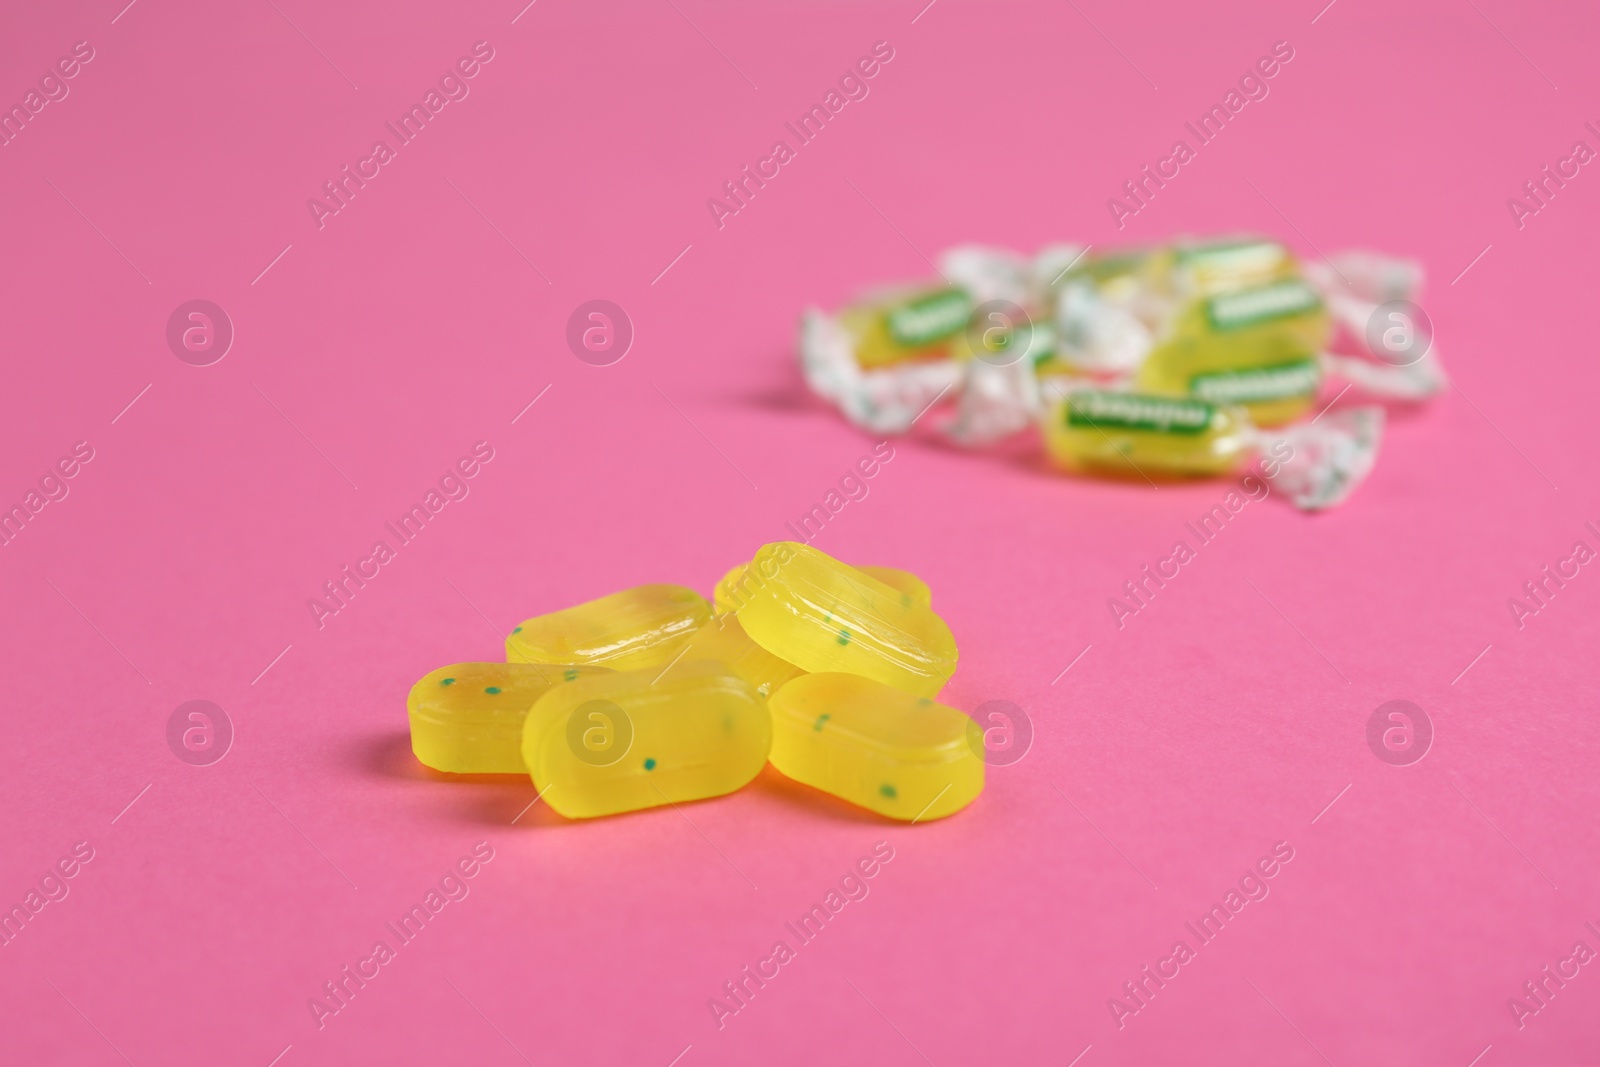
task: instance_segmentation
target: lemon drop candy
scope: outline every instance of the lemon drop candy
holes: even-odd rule
[[[1052,460],[1069,469],[1094,473],[1119,473],[1131,476],[1166,475],[1218,475],[1230,472],[1243,462],[1253,442],[1253,432],[1243,412],[1188,398],[1093,390],[1072,391],[1054,405],[1045,420],[1043,437]]]
[[[805,672],[798,667],[774,656],[749,638],[734,614],[723,614],[715,617],[694,634],[678,660],[662,670],[675,671],[678,664],[701,661],[718,661],[749,684],[760,697],[767,698],[783,684]]]
[[[556,812],[569,818],[589,818],[718,796],[737,790],[755,777],[766,761],[771,744],[771,722],[765,701],[743,680],[718,661],[696,661],[659,668],[591,676],[548,689],[530,711],[523,726],[522,755],[539,793]]]
[[[903,598],[909,598],[909,603],[924,607],[931,607],[931,588],[920,578],[911,572],[896,568],[873,566],[861,566],[856,569],[900,592]]]
[[[598,665],[618,671],[665,665],[677,655],[690,638],[711,616],[710,606],[697,592],[679,585],[655,584],[632,587],[573,607],[525,620],[506,637],[506,659],[512,662]]]
[[[590,674],[607,673],[603,668],[540,665],[521,663],[458,663],[428,673],[412,687],[407,700],[412,749],[419,761],[432,769],[454,773],[528,773],[520,751],[524,720],[531,706],[549,689]]]
[[[1171,271],[1167,283],[1180,298],[1239,290],[1295,277],[1299,269],[1291,250],[1279,242],[1251,234],[1199,241],[1181,240],[1166,252],[1164,265]]]
[[[1309,411],[1321,382],[1320,353],[1330,337],[1330,320],[1319,292],[1300,277],[1286,277],[1269,283],[1216,293],[1189,302],[1175,315],[1163,340],[1152,349],[1136,376],[1141,391],[1192,396],[1212,403],[1243,405],[1257,426],[1274,426],[1292,421]]]
[[[931,609],[908,601],[898,590],[807,545],[779,541],[762,547],[749,566],[765,579],[752,591],[737,615],[746,633],[766,651],[808,672],[841,671],[863,675],[922,696],[935,696],[956,670],[957,648],[948,627]]]
[[[885,584],[900,592],[907,603],[919,605],[923,607],[931,607],[931,589],[922,579],[912,572],[898,568],[870,565],[863,565],[853,568]]]
[[[736,612],[743,601],[746,594],[740,584],[747,581],[748,563],[740,563],[729,569],[715,586],[713,594],[713,611],[719,615]]]
[[[759,581],[759,576],[749,574],[749,564],[739,564],[728,571],[715,587],[713,601],[714,609],[718,614],[735,612],[749,596],[749,585]],[[931,606],[931,591],[927,584],[915,574],[898,568],[859,565],[856,569],[899,591],[913,603],[926,607]]]
[[[976,723],[958,710],[857,675],[840,673],[806,674],[784,685],[769,701],[772,723],[771,764],[786,776],[895,820],[920,821],[944,817],[966,807],[982,790],[985,780],[980,731]]]
[[[872,294],[839,312],[838,321],[851,339],[857,363],[863,369],[873,369],[909,360],[944,354],[951,340],[967,326],[975,302],[964,288],[953,286],[913,286],[886,290]]]

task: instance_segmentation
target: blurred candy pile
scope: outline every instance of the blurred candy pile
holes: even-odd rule
[[[1381,435],[1385,409],[1376,402],[1419,402],[1446,387],[1426,315],[1415,303],[1423,278],[1419,264],[1365,252],[1339,253],[1319,262],[1302,262],[1284,245],[1266,237],[1182,239],[1161,247],[1102,251],[1074,245],[1049,245],[1031,258],[1008,250],[966,245],[941,256],[940,279],[869,292],[832,315],[812,308],[802,316],[799,348],[806,384],[855,424],[875,434],[903,434],[929,410],[938,432],[964,448],[987,448],[1037,428],[1048,460],[1064,470],[1147,481],[1255,472],[1303,509],[1339,504],[1370,471]]]

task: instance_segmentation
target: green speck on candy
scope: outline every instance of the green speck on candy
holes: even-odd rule
[[[656,761],[654,758],[646,758],[644,762],[644,766],[647,771],[655,769]]]
[[[519,626],[513,629],[512,633],[520,633],[523,627]]]
[[[841,646],[848,645],[850,638],[850,634],[848,630],[840,629],[837,641]]]
[[[440,684],[443,686],[448,686],[454,684],[456,679],[452,677],[442,679]]]
[[[566,681],[570,681],[575,679],[579,676],[577,670],[572,668],[566,668],[563,673],[563,679]]]
[[[885,797],[891,799],[897,798],[897,791],[893,785],[888,783],[885,783],[880,786],[880,793]]]
[[[831,716],[829,713],[823,713],[816,719],[814,726],[814,730],[820,732],[826,722]]]
[[[496,686],[490,686],[485,688],[484,692],[491,695],[500,693],[501,689]]]

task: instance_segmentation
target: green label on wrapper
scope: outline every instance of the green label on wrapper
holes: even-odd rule
[[[1219,272],[1242,272],[1266,270],[1275,266],[1288,256],[1284,247],[1274,242],[1258,240],[1242,240],[1180,247],[1176,250],[1175,259],[1180,266]]]
[[[1315,291],[1302,281],[1290,280],[1244,291],[1215,296],[1206,301],[1207,317],[1216,331],[1231,331],[1277,319],[1291,317],[1319,308],[1322,302]]]
[[[1308,395],[1315,391],[1320,381],[1320,372],[1316,361],[1306,359],[1272,365],[1194,375],[1190,381],[1190,390],[1198,398],[1216,404],[1252,403]]]
[[[1217,409],[1211,403],[1195,400],[1115,392],[1079,391],[1067,397],[1066,424],[1070,427],[1114,428],[1189,435],[1201,433],[1210,426]]]
[[[966,292],[957,288],[950,288],[921,297],[887,313],[887,328],[893,340],[902,347],[911,348],[924,347],[951,336],[965,327],[972,310],[972,303]]]
[[[1052,359],[1057,355],[1058,348],[1056,331],[1052,323],[1046,322],[1036,322],[1032,326],[1028,347],[1025,354],[1035,366]]]

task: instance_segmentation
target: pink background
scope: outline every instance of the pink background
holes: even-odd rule
[[[1600,576],[1589,566],[1519,632],[1505,602],[1600,520],[1593,240],[1600,180],[1585,169],[1519,231],[1505,199],[1592,133],[1597,16],[1582,5],[1334,3],[1184,5],[897,3],[612,2],[312,5],[308,2],[11,4],[0,50],[0,99],[11,103],[83,38],[97,55],[0,156],[6,417],[0,424],[0,501],[9,508],[80,439],[96,456],[0,555],[10,740],[0,758],[0,902],[17,902],[80,839],[96,856],[0,955],[0,1059],[17,1063],[309,1064],[466,1062],[562,1064],[999,1063],[1563,1064],[1600,1063],[1600,966],[1589,965],[1519,1031],[1506,1001],[1600,922],[1595,656]],[[816,502],[873,442],[803,395],[791,349],[797,312],[880,281],[919,276],[948,244],[1143,241],[1245,228],[1280,234],[1307,254],[1364,246],[1419,258],[1453,390],[1427,409],[1394,414],[1372,479],[1339,511],[1309,517],[1275,499],[1252,506],[1120,632],[1104,604],[1227,488],[1093,483],[911,440],[816,542],[849,561],[904,566],[927,578],[962,650],[948,703],[1013,700],[1033,718],[1035,746],[959,817],[915,827],[884,823],[767,776],[732,798],[585,824],[561,823],[517,780],[445,782],[408,754],[404,694],[431,667],[501,654],[499,633],[522,618],[637,583],[674,580],[704,589]],[[1280,39],[1296,51],[1271,88],[1118,233],[1104,202]],[[720,231],[704,203],[880,39],[896,52],[870,89]],[[420,537],[319,631],[306,601],[481,439],[496,456]],[[1106,1004],[1278,840],[1296,851],[1270,889],[1120,1030]],[[896,852],[870,888],[719,1032],[706,1004],[880,839]],[[304,204],[479,39],[496,58],[321,231]],[[470,888],[319,1031],[306,1004],[479,840],[496,851]],[[638,335],[621,363],[586,366],[565,347],[568,314],[593,297],[623,305]],[[225,307],[238,335],[221,363],[193,368],[166,348],[168,314],[194,297]],[[1367,749],[1367,717],[1396,697],[1422,705],[1438,736],[1420,764],[1391,768]],[[238,735],[221,763],[193,768],[167,749],[167,717],[196,697],[222,705]]]

